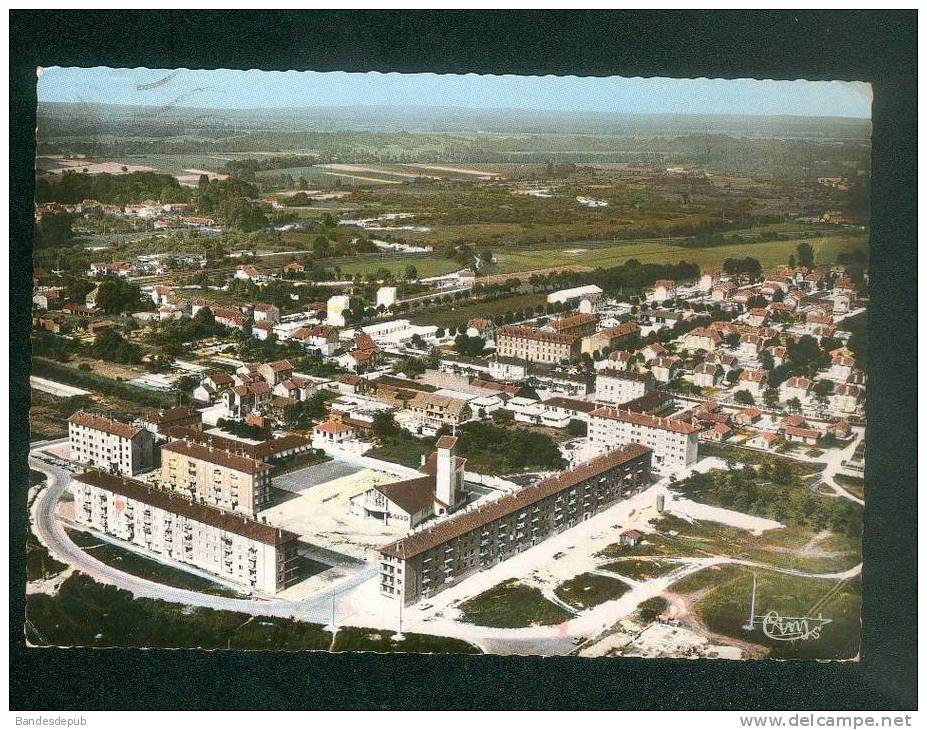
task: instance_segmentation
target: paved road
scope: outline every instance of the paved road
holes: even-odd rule
[[[75,396],[88,395],[89,391],[35,376],[30,376],[30,386],[35,389],[59,397],[71,397]]]

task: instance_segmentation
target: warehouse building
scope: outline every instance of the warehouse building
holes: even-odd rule
[[[389,598],[401,598],[406,606],[428,597],[479,571],[487,569],[587,519],[632,492],[645,488],[650,482],[651,450],[636,444],[631,444],[513,493],[506,494],[494,501],[479,505],[380,548],[380,593]]]
[[[74,520],[89,528],[132,544],[152,556],[192,566],[215,575],[246,590],[270,594],[279,592],[298,580],[297,559],[297,535],[251,519],[243,515],[226,512],[135,480],[98,471],[89,471],[73,478],[69,488],[74,497]]]

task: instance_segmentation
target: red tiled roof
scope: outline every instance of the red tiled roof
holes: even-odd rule
[[[235,471],[254,475],[270,468],[268,464],[242,455],[214,448],[200,443],[184,440],[176,440],[162,446],[162,452],[166,451],[186,456],[195,459],[231,469]]]
[[[269,545],[276,546],[295,540],[299,537],[294,533],[259,522],[241,514],[224,511],[208,505],[189,501],[179,493],[156,488],[147,483],[95,470],[91,470],[74,477],[75,481],[91,485],[152,506],[170,513]]]
[[[604,406],[592,411],[591,416],[595,418],[604,418],[647,427],[665,430],[688,435],[697,432],[698,428],[689,422],[678,419],[664,418],[614,407]]]
[[[557,333],[545,332],[535,328],[520,326],[506,325],[499,328],[496,335],[497,341],[508,336],[515,339],[523,339],[560,344],[573,345],[577,339],[574,335]]]
[[[84,411],[77,411],[68,418],[68,422],[77,425],[100,431],[117,436],[121,438],[132,439],[144,430],[123,422],[96,414]]]

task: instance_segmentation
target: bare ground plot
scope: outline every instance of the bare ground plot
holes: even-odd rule
[[[303,471],[309,472],[301,485],[298,478],[287,481],[288,489],[298,493],[297,497],[275,505],[260,513],[270,524],[290,530],[300,535],[309,544],[362,560],[368,559],[377,548],[404,534],[407,530],[400,526],[388,526],[379,521],[349,514],[348,505],[350,497],[363,492],[375,484],[396,481],[394,477],[367,469],[344,475],[325,480],[314,471],[329,468],[330,461]],[[295,477],[292,473],[283,479]]]

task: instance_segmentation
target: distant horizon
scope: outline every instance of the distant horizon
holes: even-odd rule
[[[870,117],[838,116],[834,115],[760,114],[745,112],[657,112],[581,110],[505,107],[484,107],[383,104],[349,104],[306,106],[254,107],[201,107],[177,105],[171,106],[174,110],[197,112],[306,111],[318,109],[410,109],[433,110],[463,110],[471,112],[497,112],[572,114],[592,114],[645,117],[744,117],[762,119],[773,119],[777,118],[801,120],[829,119],[864,122],[871,122]],[[39,100],[39,104],[45,104],[109,106],[123,108],[156,108],[157,105],[150,103],[131,103],[72,101],[57,101]]]
[[[179,109],[226,111],[289,110],[356,108],[419,108],[532,113],[590,113],[637,116],[712,116],[824,118],[871,121],[871,87],[864,82],[795,80],[628,78],[621,77],[529,76],[460,74],[421,74],[294,71],[76,68],[51,67],[38,69],[37,95],[39,103],[103,104],[124,107],[170,106]]]

